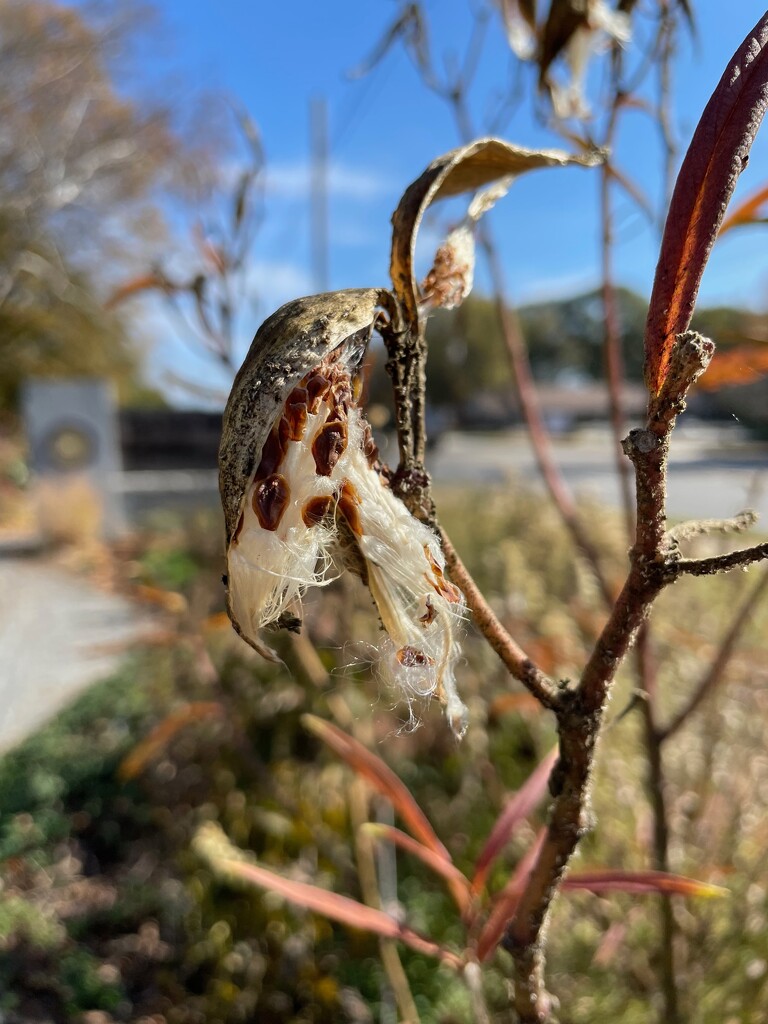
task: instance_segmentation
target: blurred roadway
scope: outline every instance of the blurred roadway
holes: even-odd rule
[[[668,508],[671,519],[729,517],[747,507],[758,510],[763,528],[768,524],[768,444],[746,441],[733,429],[695,424],[675,430],[670,463]],[[431,453],[427,463],[436,483],[502,485],[520,481],[529,486],[541,487],[541,483],[526,433],[517,430],[490,434],[446,433]],[[606,427],[591,427],[554,438],[555,457],[567,482],[574,492],[617,509],[620,501],[611,437]]]

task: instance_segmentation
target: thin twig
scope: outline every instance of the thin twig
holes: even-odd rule
[[[560,744],[560,760],[553,774],[554,803],[544,843],[514,916],[505,933],[504,944],[514,959],[515,1006],[521,1021],[532,1024],[549,1019],[548,998],[543,975],[542,931],[552,902],[567,865],[582,835],[590,826],[589,795],[595,748],[616,673],[663,587],[676,578],[667,571],[674,554],[666,536],[666,468],[670,434],[688,388],[712,354],[699,336],[680,335],[675,342],[679,352],[670,363],[672,380],[651,403],[647,428],[632,430],[621,446],[634,465],[638,514],[628,576],[575,689],[563,692],[557,713]]]
[[[481,242],[490,271],[496,307],[504,339],[512,365],[523,415],[539,470],[548,492],[573,540],[576,547],[590,568],[598,584],[601,595],[607,607],[611,606],[615,595],[601,564],[599,553],[581,524],[573,498],[557,466],[549,433],[544,422],[525,344],[516,314],[507,303],[505,296],[504,277],[495,243],[488,228],[485,224],[480,231]]]
[[[649,622],[640,629],[635,650],[638,673],[647,698],[639,703],[643,721],[645,748],[647,763],[647,794],[652,812],[653,829],[652,842],[652,861],[655,871],[669,872],[669,831],[661,737],[656,721],[656,691],[657,677],[651,656]],[[672,903],[668,894],[659,894],[657,900],[660,913],[660,985],[663,1002],[663,1024],[678,1024],[680,1019],[679,996],[676,978],[675,955],[675,936],[677,928]]]
[[[718,532],[725,534],[744,532],[753,526],[759,520],[756,512],[748,509],[741,512],[732,518],[722,519],[707,519],[686,521],[671,528],[668,532],[668,538],[673,541],[679,542],[703,535]]]
[[[736,611],[730,627],[725,635],[715,658],[688,700],[679,710],[668,724],[659,731],[659,742],[664,742],[677,732],[681,727],[715,689],[721,681],[738,642],[760,601],[768,589],[768,569],[764,571],[758,583],[745,598]]]
[[[682,559],[665,566],[665,570],[670,579],[676,579],[683,575],[704,576],[730,571],[735,568],[745,568],[754,563],[768,558],[768,541],[758,545],[717,556],[700,559]]]
[[[536,697],[544,707],[555,710],[559,699],[559,692],[555,685],[530,659],[502,625],[466,568],[447,534],[440,528],[441,540],[447,566],[452,579],[464,593],[468,606],[472,612],[475,624],[512,675],[522,683],[532,695]]]

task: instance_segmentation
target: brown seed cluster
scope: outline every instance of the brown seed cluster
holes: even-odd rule
[[[272,429],[262,449],[260,462],[255,473],[252,506],[262,529],[276,531],[290,502],[291,492],[286,477],[279,472],[289,443],[303,441],[309,415],[317,413],[323,401],[329,408],[328,417],[315,434],[311,446],[317,476],[329,477],[347,448],[349,438],[348,421],[349,408],[354,402],[353,384],[348,373],[331,357],[304,377],[288,396],[281,417]],[[320,525],[337,507],[355,535],[361,536],[360,497],[351,482],[345,480],[333,495],[321,495],[308,499],[302,510],[302,520],[308,528]],[[379,455],[369,425],[364,423],[363,452],[371,468],[379,466]],[[242,519],[235,536],[235,541],[242,526]]]

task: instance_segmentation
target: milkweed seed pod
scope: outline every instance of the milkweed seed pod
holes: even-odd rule
[[[369,588],[386,634],[379,648],[379,668],[386,680],[394,685],[411,710],[414,702],[437,694],[457,736],[466,730],[466,710],[455,689],[454,666],[461,651],[456,636],[466,610],[463,595],[445,576],[445,563],[438,539],[432,530],[412,516],[390,488],[368,423],[358,402],[357,370],[375,325],[380,294],[377,290],[352,290],[291,301],[263,323],[236,378],[225,412],[220,453],[220,487],[227,532],[227,609],[234,626],[243,639],[266,657],[274,656],[260,636],[264,627],[293,621],[302,595],[309,587],[325,585],[351,566]]]

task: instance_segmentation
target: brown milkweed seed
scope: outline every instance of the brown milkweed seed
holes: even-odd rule
[[[284,449],[281,441],[278,427],[274,427],[268,436],[261,453],[261,460],[255,475],[255,480],[262,480],[270,476],[276,472],[282,461],[284,453]]]
[[[330,383],[322,373],[314,372],[306,378],[306,388],[308,399],[307,403],[309,412],[313,414],[317,412],[321,401],[325,398],[330,388]]]
[[[362,536],[363,532],[360,513],[361,500],[357,490],[349,480],[345,480],[342,489],[338,504],[339,509],[343,515],[353,533],[357,536]]]
[[[408,645],[397,651],[396,656],[399,663],[406,668],[419,667],[434,665],[434,660],[423,652],[412,646]]]
[[[332,495],[320,495],[312,498],[307,501],[302,510],[302,519],[305,525],[310,528],[320,524],[332,511],[336,498]]]
[[[314,439],[312,446],[312,454],[314,458],[317,474],[321,476],[330,476],[334,468],[347,446],[347,424],[339,419],[325,423]]]
[[[262,528],[271,531],[275,531],[279,525],[290,498],[290,488],[284,477],[279,474],[273,474],[256,486],[252,499],[252,506]]]
[[[305,388],[295,387],[286,400],[284,417],[286,421],[288,433],[288,440],[298,441],[302,439],[306,425],[308,413],[308,394]]]

